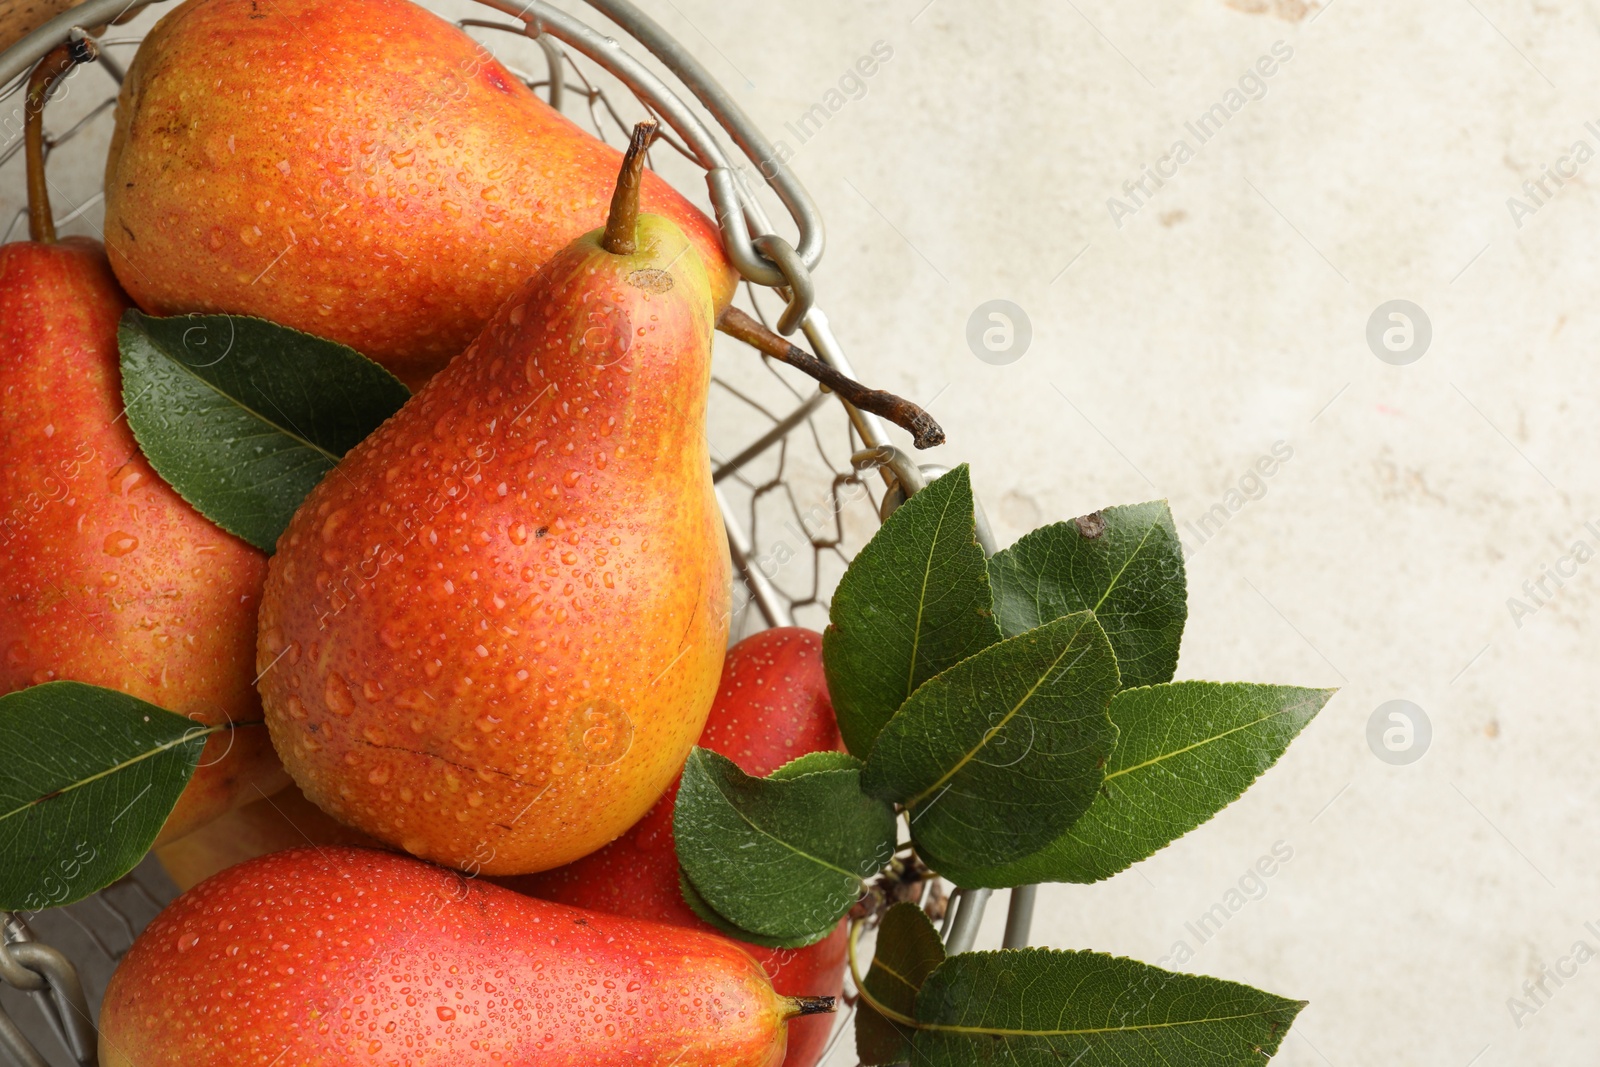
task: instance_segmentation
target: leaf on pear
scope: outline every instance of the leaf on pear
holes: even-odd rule
[[[973,496],[967,467],[963,464],[928,485],[895,511],[851,563],[834,594],[824,638],[824,662],[829,690],[847,748],[864,759],[879,731],[913,692],[931,677],[1001,639],[994,617],[985,555],[976,538]]]
[[[371,433],[409,398],[409,390],[387,371],[346,346],[256,318],[227,315],[196,315],[157,319],[131,309],[124,314],[119,330],[123,396],[131,429],[153,468],[191,505],[222,528],[269,553],[303,499],[348,450]]]
[[[714,910],[700,895],[681,868],[679,872],[679,886],[681,895],[686,904],[695,915],[727,937],[761,947],[777,949],[785,948],[796,949],[806,947],[824,939],[832,932],[832,928],[822,932],[794,938],[775,938],[739,928]]]
[[[1123,685],[1130,688],[1170,681],[1176,668],[1186,615],[1186,582],[1182,546],[1165,500],[1134,505],[1111,507],[1084,517],[1035,529],[988,561],[998,623],[1007,637],[1022,633],[1058,617],[1084,610],[1093,610],[1116,652]]]
[[[905,805],[918,852],[938,871],[947,865],[992,866],[1025,857],[1059,837],[1092,803],[1117,736],[1106,707],[1120,685],[1116,661],[1106,636],[1090,612],[1079,612],[999,643],[956,665],[922,686],[883,729],[862,774],[862,788],[870,795]]]
[[[863,986],[876,1002],[903,1016],[914,1017],[916,997],[928,975],[946,959],[943,942],[924,912],[915,903],[903,902],[892,906],[885,914],[878,931],[871,967],[862,979]],[[855,1020],[856,1055],[865,1067],[904,1063],[911,1059],[911,1030],[885,1017],[863,998],[859,1004]]]
[[[194,771],[208,736],[219,728],[209,728],[124,693],[77,682],[57,680],[0,696],[0,752],[5,753],[6,773],[0,780],[0,910],[27,911],[68,904],[86,897],[126,875],[148,851]]]
[[[1120,734],[1106,770],[1103,788],[1083,817],[1043,850],[1016,862],[993,868],[950,866],[940,872],[962,886],[999,888],[1049,881],[1089,883],[1105,879],[1149,856],[1206,821],[1237,798],[1280,757],[1292,741],[1330,699],[1334,691],[1260,684],[1187,681],[1122,691],[1111,701],[1110,715]]]
[[[674,815],[674,832],[682,871],[703,903],[737,929],[784,941],[816,939],[827,934],[860,896],[865,880],[878,872],[893,854],[897,837],[893,808],[860,792],[858,760],[843,768],[802,756],[818,769],[785,778],[783,767],[770,778],[750,777],[729,759],[697,746],[691,753],[683,772]]]
[[[1171,973],[1137,961],[1086,951],[1034,949],[963,953],[949,958],[926,979],[917,997],[912,1062],[921,1067],[965,1067],[977,1063],[1005,1063],[1028,1067],[1071,1064],[1075,1067],[1127,1067],[1134,1064],[1230,1067],[1268,1062],[1304,1004],[1222,979]]]

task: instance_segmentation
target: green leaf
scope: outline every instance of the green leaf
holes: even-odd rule
[[[1127,1067],[1133,1064],[1227,1067],[1268,1062],[1304,1004],[1221,979],[1172,973],[1135,961],[1093,952],[1027,949],[964,953],[949,958],[927,978],[916,1001],[916,1023],[912,1062],[921,1067],[966,1067],[979,1063],[1011,1064],[1020,1067]]]
[[[973,498],[967,466],[962,465],[928,485],[895,511],[851,563],[836,590],[830,609],[830,624],[824,635],[824,661],[829,690],[847,748],[864,759],[879,731],[912,693],[931,677],[1001,639],[994,617],[985,556],[976,539]]]
[[[904,901],[887,910],[879,929],[872,964],[861,983],[876,1002],[903,1016],[913,1017],[917,994],[929,974],[947,959],[939,934],[918,905]],[[902,1063],[911,1060],[911,1030],[883,1016],[864,999],[859,1004],[855,1022],[856,1053],[861,1063],[867,1067]]]
[[[131,429],[154,469],[189,503],[222,528],[269,553],[301,501],[346,452],[372,432],[407,400],[410,391],[386,370],[347,347],[259,319],[213,314],[156,319],[131,309],[124,314],[119,330],[124,399]]]
[[[895,815],[891,806],[863,795],[859,788],[860,763],[851,759],[848,767],[835,764],[844,754],[803,757],[802,767],[824,767],[791,777],[778,776],[786,770],[795,775],[793,763],[768,779],[749,777],[727,758],[697,746],[686,763],[675,808],[674,829],[681,868],[703,903],[738,929],[780,940],[815,939],[829,932],[860,895],[865,880],[878,872],[893,854],[896,841]]]
[[[207,737],[225,727],[207,727],[116,690],[59,680],[0,696],[0,750],[6,761],[6,773],[0,779],[0,910],[31,911],[79,901],[124,876],[146,854],[194,771]]]
[[[798,757],[771,772],[768,776],[769,780],[787,780],[822,771],[842,770],[859,771],[862,765],[861,761],[848,753],[833,751],[816,751]]]
[[[1235,800],[1282,755],[1290,743],[1329,700],[1334,691],[1269,685],[1189,681],[1122,691],[1111,701],[1110,714],[1120,736],[1106,769],[1104,786],[1087,813],[1064,834],[1040,852],[1005,866],[989,869],[950,867],[940,872],[962,886],[999,888],[1048,881],[1087,883],[1103,880],[1147,857],[1204,822]]]
[[[1061,616],[1084,610],[1094,611],[1117,655],[1123,686],[1134,687],[1170,681],[1176,668],[1186,615],[1186,584],[1182,547],[1165,500],[1135,505],[1113,507],[1067,522],[1057,523],[1032,531],[988,561],[998,623],[1007,637],[1021,633]]]
[[[954,666],[919,689],[885,727],[862,774],[862,788],[871,795],[905,805],[917,849],[937,871],[950,864],[988,867],[1026,856],[1058,837],[1092,803],[1117,736],[1106,707],[1119,686],[1117,663],[1106,636],[1091,613],[1080,612],[1003,641]]]
[[[710,907],[700,895],[681,868],[679,872],[679,883],[680,893],[686,904],[697,916],[724,935],[733,939],[766,948],[803,948],[821,941],[832,932],[832,927],[820,933],[793,938],[774,938],[743,929],[733,924]]]

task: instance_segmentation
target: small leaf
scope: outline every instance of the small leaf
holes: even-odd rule
[[[1124,687],[1134,687],[1170,681],[1176,668],[1186,615],[1186,582],[1182,547],[1165,500],[1135,505],[1112,507],[1077,519],[1036,529],[988,561],[998,623],[1007,637],[1024,632],[1058,617],[1086,609],[1094,612],[1115,650]]]
[[[128,695],[106,688],[59,680],[0,696],[0,753],[5,753],[6,773],[0,780],[0,910],[31,911],[79,901],[122,877],[146,854],[194,771],[208,736],[223,727],[206,727]]]
[[[1232,1067],[1268,1062],[1304,1004],[1221,979],[1172,973],[1135,961],[1092,952],[1027,949],[965,953],[950,957],[925,980],[917,1000],[912,1062],[921,1067],[965,1067],[977,1063],[1015,1064],[1019,1067],[1128,1067],[1132,1064]]]
[[[679,874],[680,893],[686,904],[699,918],[729,938],[766,948],[803,948],[821,941],[831,933],[832,929],[796,938],[775,938],[745,930],[731,923],[707,904],[680,867]]]
[[[301,501],[346,452],[372,432],[407,400],[410,391],[388,372],[348,347],[259,319],[225,314],[154,318],[129,309],[119,327],[124,399],[131,429],[154,469],[189,503],[222,528],[269,553]]]
[[[879,871],[892,855],[897,841],[893,808],[860,793],[859,762],[839,754],[805,757],[803,767],[828,767],[794,776],[794,763],[765,779],[747,776],[731,760],[697,746],[686,763],[675,808],[674,829],[681,868],[703,903],[737,928],[784,941],[825,937],[860,895],[865,879]],[[840,759],[850,759],[849,767],[834,765]]]
[[[883,730],[862,775],[862,788],[871,795],[905,804],[917,849],[937,871],[949,864],[986,867],[1025,857],[1061,835],[1092,803],[1117,734],[1106,708],[1119,686],[1117,665],[1109,643],[1092,614],[1082,611],[994,645],[944,672],[918,690]]]
[[[888,909],[879,928],[871,967],[861,981],[876,1002],[905,1017],[914,1016],[916,997],[928,975],[947,958],[939,934],[918,905],[904,901]],[[856,1053],[862,1064],[869,1067],[902,1063],[911,1060],[911,1030],[884,1017],[864,999],[859,1004],[855,1022]]]
[[[1048,881],[1087,883],[1103,880],[1147,857],[1203,823],[1240,796],[1283,752],[1335,691],[1268,685],[1190,681],[1123,691],[1112,700],[1109,713],[1120,735],[1107,767],[1103,789],[1086,814],[1061,837],[1036,854],[996,869],[951,867],[940,872],[962,886],[999,888]]]
[[[829,689],[847,748],[864,759],[879,731],[912,693],[931,677],[1001,639],[993,614],[986,559],[976,539],[973,498],[967,466],[962,465],[928,485],[895,511],[851,563],[835,592],[824,637],[824,661]]]

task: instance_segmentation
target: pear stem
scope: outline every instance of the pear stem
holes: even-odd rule
[[[655,120],[646,119],[634,127],[623,161],[611,203],[601,245],[609,252],[616,255],[633,255],[637,250],[637,224],[640,202],[640,188],[647,150],[659,130]]]
[[[831,996],[799,996],[791,997],[780,997],[784,1004],[783,1018],[788,1019],[801,1016],[833,1013],[836,1009],[836,998]]]
[[[61,77],[78,64],[93,61],[98,57],[93,44],[86,36],[63,42],[36,65],[29,79],[24,108],[25,160],[30,238],[35,242],[50,244],[57,241],[45,172],[43,134],[43,111],[49,94]]]
[[[944,431],[928,412],[913,403],[887,391],[870,389],[852,379],[770,330],[758,320],[730,305],[719,314],[716,324],[718,329],[801,371],[836,393],[858,409],[879,415],[911,433],[916,448],[923,449],[945,443]]]

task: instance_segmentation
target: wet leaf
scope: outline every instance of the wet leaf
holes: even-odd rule
[[[859,791],[860,762],[842,753],[815,753],[796,760],[763,779],[746,775],[731,760],[697,746],[686,763],[675,808],[674,830],[681,869],[701,902],[737,929],[786,942],[824,937],[859,897],[866,879],[876,874],[893,854],[897,837],[893,808]]]
[[[154,469],[191,505],[222,528],[269,553],[302,500],[348,450],[371,433],[409,398],[409,390],[384,369],[348,347],[259,319],[225,314],[154,318],[129,309],[119,328],[124,400],[131,429]]]

